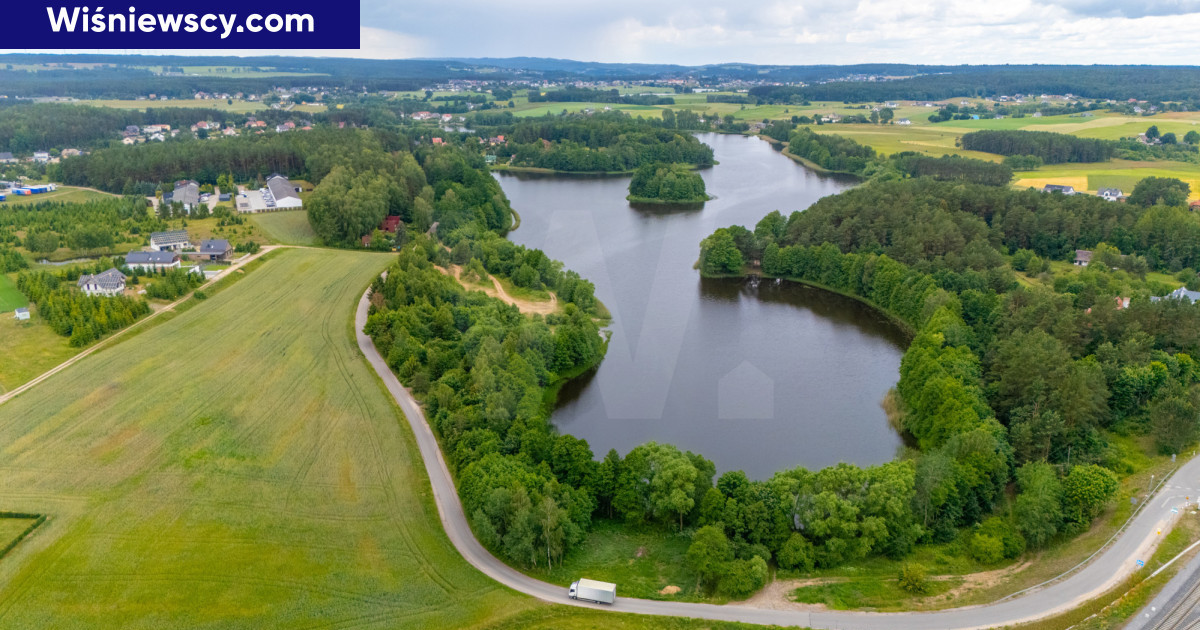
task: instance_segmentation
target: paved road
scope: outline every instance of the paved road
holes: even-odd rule
[[[429,476],[440,518],[450,540],[469,563],[490,577],[510,588],[552,603],[635,613],[829,629],[864,630],[963,630],[1001,626],[1030,621],[1064,611],[1097,596],[1126,578],[1135,568],[1136,559],[1147,559],[1158,539],[1167,532],[1177,516],[1171,510],[1183,504],[1186,495],[1194,500],[1200,492],[1200,457],[1185,463],[1114,543],[1087,566],[1072,575],[1033,593],[993,604],[923,613],[869,613],[828,611],[768,610],[746,606],[654,601],[619,597],[614,605],[606,606],[569,600],[564,587],[545,583],[516,571],[490,554],[473,536],[442,453],[419,405],[393,374],[364,331],[369,303],[365,293],[357,308],[355,323],[358,346],[402,409],[413,430]]]

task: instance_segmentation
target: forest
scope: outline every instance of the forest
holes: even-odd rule
[[[640,166],[635,171],[630,181],[628,200],[640,202],[694,203],[708,200],[705,183],[702,177],[685,165],[675,164],[652,163]]]
[[[1117,148],[1117,142],[1097,139],[1081,138],[1070,135],[1051,132],[1016,130],[980,130],[964,134],[960,140],[960,145],[965,149],[1010,156],[1034,156],[1041,159],[1044,164],[1055,164],[1073,162],[1103,162],[1112,158]]]
[[[127,197],[94,200],[82,203],[43,202],[20,205],[0,205],[0,249],[10,246],[23,245],[30,253],[45,257],[61,247],[67,247],[79,255],[97,255],[110,254],[115,244],[129,242],[140,243],[153,231],[165,229],[166,223],[147,212],[148,202],[144,197]],[[18,232],[24,233],[24,238],[18,237]]]
[[[673,113],[659,121],[634,118],[621,112],[603,112],[590,115],[549,116],[533,119],[523,119],[511,125],[496,127],[496,131],[505,135],[505,146],[497,153],[511,156],[510,165],[568,172],[622,172],[631,171],[644,164],[657,162],[690,164],[696,166],[713,165],[713,151],[690,134],[679,131],[677,116]]]
[[[890,532],[913,528],[909,542],[951,540],[971,524],[965,550],[976,559],[1014,557],[1027,547],[1037,549],[1086,529],[1116,489],[1118,476],[1129,470],[1124,453],[1108,444],[1108,434],[1151,434],[1162,453],[1173,453],[1200,437],[1200,371],[1192,358],[1200,349],[1200,310],[1183,300],[1150,301],[1144,287],[1124,309],[1114,300],[1141,283],[1108,265],[1122,259],[1121,250],[1100,240],[1132,234],[1147,217],[1174,209],[1160,206],[1105,210],[1102,200],[1059,198],[1035,207],[1045,224],[1021,213],[1037,193],[915,179],[873,183],[817,202],[804,213],[766,215],[751,231],[739,226],[719,229],[701,243],[701,272],[712,275],[739,274],[749,264],[765,275],[793,279],[862,298],[916,332],[903,358],[897,391],[903,404],[902,426],[921,447],[918,455],[890,465],[910,467],[911,473],[893,493],[905,505],[883,519]],[[1095,227],[1081,235],[1106,262],[1054,280],[1052,288],[1027,287],[1016,282],[1007,261],[1026,270],[1042,267],[1037,257],[1058,253],[1056,222]],[[820,545],[805,530],[797,544],[808,568]],[[1145,233],[1141,248],[1165,250],[1158,233]],[[1004,508],[1003,489],[1014,480],[1019,493]],[[1020,236],[1007,230],[1021,224],[1034,231]],[[865,552],[891,554],[885,546]],[[1195,271],[1179,273],[1195,283]]]

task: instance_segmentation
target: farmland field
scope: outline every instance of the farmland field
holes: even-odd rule
[[[717,624],[614,615],[550,606],[501,587],[465,564],[443,533],[413,437],[353,343],[350,321],[357,296],[392,259],[390,255],[326,250],[288,250],[233,285],[166,322],[86,358],[0,407],[0,443],[5,444],[0,509],[47,513],[50,520],[0,562],[0,625],[7,627],[169,628],[358,627],[404,628],[537,627],[713,627]]]
[[[250,113],[271,108],[259,101],[246,101],[236,100],[230,105],[225,100],[209,99],[198,100],[190,99],[174,99],[165,101],[101,99],[72,101],[75,104],[124,109],[136,109],[143,110],[149,107],[155,108],[174,107],[204,108],[213,109],[235,113]],[[326,106],[317,104],[297,105],[292,111],[298,113],[312,113],[325,111]]]
[[[17,289],[16,284],[13,278],[6,274],[0,274],[0,315],[5,315],[12,318],[11,312],[15,309],[27,306],[28,302],[23,294]]]
[[[252,223],[257,224],[263,233],[273,242],[290,245],[301,245],[308,246],[316,244],[316,236],[312,229],[307,217],[307,213],[303,211],[287,211],[281,212],[264,213],[247,215]]]

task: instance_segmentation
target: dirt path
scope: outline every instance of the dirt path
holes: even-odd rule
[[[819,578],[774,580],[749,599],[744,602],[745,606],[771,610],[820,611],[828,609],[824,604],[810,604],[794,602],[791,598],[791,593],[797,588],[850,581],[850,578],[837,577]],[[1020,564],[989,571],[960,575],[931,576],[930,580],[940,581],[956,579],[962,579],[963,583],[935,597],[943,603],[957,599],[970,592],[993,587],[1004,579],[1029,567],[1033,561],[1027,561]],[[921,605],[924,598],[914,599],[914,610],[928,610]]]
[[[550,301],[536,301],[514,297],[507,293],[499,281],[494,277],[490,277],[492,288],[478,286],[473,284],[469,285],[461,278],[462,266],[452,264],[449,269],[437,267],[439,271],[453,276],[463,286],[469,290],[480,290],[490,297],[499,299],[508,304],[517,306],[522,313],[547,315],[558,311],[558,304],[557,297],[553,292],[549,292]]]

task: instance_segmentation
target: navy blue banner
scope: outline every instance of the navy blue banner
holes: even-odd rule
[[[337,2],[309,0],[213,0],[206,2],[191,0],[127,0],[116,3],[100,1],[82,5],[76,0],[20,0],[5,3],[3,47],[14,49],[359,49],[359,1]]]

